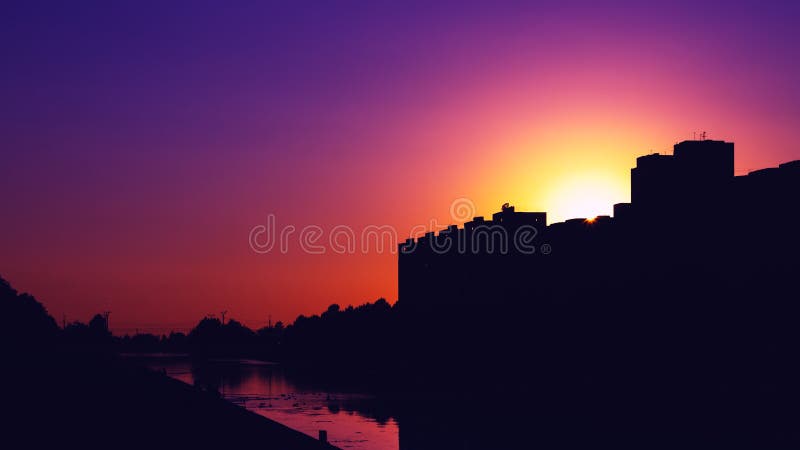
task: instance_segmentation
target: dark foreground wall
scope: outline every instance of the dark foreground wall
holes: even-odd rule
[[[69,448],[163,448],[181,449],[204,448],[325,449],[334,448],[296,431],[225,401],[213,393],[202,391],[162,375],[109,358],[61,356],[5,367],[7,379],[3,405],[5,425],[4,441],[19,442],[20,448],[45,448],[52,445],[63,445]]]

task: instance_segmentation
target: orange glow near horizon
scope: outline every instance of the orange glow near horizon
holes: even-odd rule
[[[283,15],[271,4],[226,9],[225,15],[199,4],[162,15],[160,3],[102,20],[85,20],[82,9],[68,20],[33,7],[3,31],[20,49],[7,70],[0,125],[2,216],[0,223],[0,274],[17,289],[35,295],[58,321],[89,320],[97,311],[112,311],[110,325],[116,332],[187,330],[207,315],[221,312],[252,327],[322,312],[333,302],[344,306],[397,297],[397,257],[394,253],[308,254],[298,250],[295,239],[302,228],[316,225],[328,233],[336,227],[391,226],[400,240],[419,231],[414,225],[442,227],[455,222],[448,211],[454,199],[467,198],[476,206],[474,214],[489,217],[508,201],[519,211],[547,211],[549,222],[611,214],[614,203],[630,201],[630,171],[637,156],[654,152],[671,153],[673,144],[701,131],[736,144],[736,174],[800,158],[797,143],[800,95],[796,16],[760,6],[686,15],[683,7],[649,5],[577,8],[559,3],[480,7],[417,7],[393,3],[367,8],[331,3],[320,12],[286,3]],[[251,228],[264,224],[266,215],[274,213],[279,227],[295,226],[290,251],[256,254],[247,244]],[[786,19],[777,27],[772,13]]]
[[[519,133],[509,126],[505,131],[510,136],[521,136],[514,139],[504,139],[489,144],[491,160],[483,158],[476,170],[481,191],[474,190],[476,203],[481,214],[488,215],[497,210],[503,201],[508,201],[520,210],[548,212],[548,224],[575,218],[611,215],[615,203],[628,202],[630,198],[630,168],[634,166],[636,157],[648,151],[648,129],[624,118],[604,122],[587,120],[577,123],[567,123],[565,119],[556,116],[540,122],[537,126]],[[670,139],[658,146],[660,151],[666,151],[660,147],[670,146],[679,139]],[[620,131],[628,128],[642,130],[635,134],[624,134]]]
[[[629,190],[624,186],[624,182],[604,174],[588,173],[568,176],[549,192],[548,203],[553,205],[550,223],[561,221],[572,218],[583,218],[592,219],[601,215],[613,215],[613,204],[629,200]]]

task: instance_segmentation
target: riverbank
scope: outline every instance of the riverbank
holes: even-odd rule
[[[296,373],[279,364],[251,360],[221,359],[199,360],[185,356],[160,354],[155,356],[144,355],[126,356],[137,363],[166,374],[185,383],[219,392],[226,400],[313,437],[318,436],[319,429],[325,429],[328,434],[328,441],[339,447],[354,450],[397,450],[399,445],[399,429],[395,414],[387,408],[385,399],[363,390],[352,390],[329,384],[323,375],[298,377]]]
[[[66,354],[62,352],[14,362],[6,374],[9,378],[3,407],[9,414],[7,439],[38,448],[48,445],[69,444],[87,448],[114,447],[181,448],[207,448],[213,446],[259,446],[276,449],[329,450],[334,447],[226,401],[215,392],[200,389],[112,356]]]

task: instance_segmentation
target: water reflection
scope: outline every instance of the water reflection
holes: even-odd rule
[[[259,361],[243,360],[216,360],[203,363],[192,361],[188,357],[166,355],[152,356],[140,357],[147,366],[187,383],[218,392],[230,401],[271,419],[316,438],[320,430],[326,430],[331,443],[343,449],[384,450],[395,450],[399,448],[399,428],[396,415],[391,414],[372,396],[363,393],[337,392],[325,387],[315,386],[293,375],[280,366]]]

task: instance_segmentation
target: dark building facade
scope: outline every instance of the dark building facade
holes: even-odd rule
[[[784,253],[798,248],[793,230],[798,218],[797,196],[800,191],[800,160],[741,176],[734,176],[734,143],[714,140],[691,140],[675,144],[673,155],[652,154],[639,157],[631,173],[631,203],[614,204],[614,217],[580,218],[548,225],[545,212],[519,212],[507,204],[489,220],[477,216],[460,228],[454,226],[400,243],[398,267],[399,300],[410,309],[450,305],[482,305],[489,301],[500,302],[531,301],[567,291],[577,284],[594,284],[605,287],[614,279],[623,285],[648,277],[646,271],[679,271],[698,266],[723,276],[730,274],[732,265],[743,259],[770,256],[774,261],[785,257],[765,254],[778,248]],[[736,242],[744,237],[762,241],[768,249],[742,251]]]
[[[415,376],[425,371],[436,386],[458,386],[471,406],[482,394],[485,380],[515,387],[502,395],[522,404],[520,417],[530,413],[531,404],[542,406],[526,424],[555,419],[553,448],[573,448],[581,445],[565,445],[564,436],[589,435],[594,443],[605,431],[622,426],[609,442],[619,447],[620,437],[641,433],[622,448],[694,446],[757,448],[798,448],[797,390],[800,306],[798,301],[800,160],[738,176],[733,175],[733,143],[702,140],[677,143],[673,155],[649,155],[638,158],[631,172],[631,202],[614,204],[614,217],[578,218],[548,225],[545,213],[521,213],[506,205],[489,220],[477,216],[461,228],[455,226],[400,244],[398,310],[403,318],[402,339]]]
[[[734,178],[734,144],[722,141],[703,140],[701,141],[685,141],[675,144],[672,155],[653,154],[639,157],[635,168],[631,169],[631,202],[636,213],[643,217],[658,218],[676,218],[682,215],[693,215],[709,213],[726,205],[727,197],[731,192],[731,184]]]

